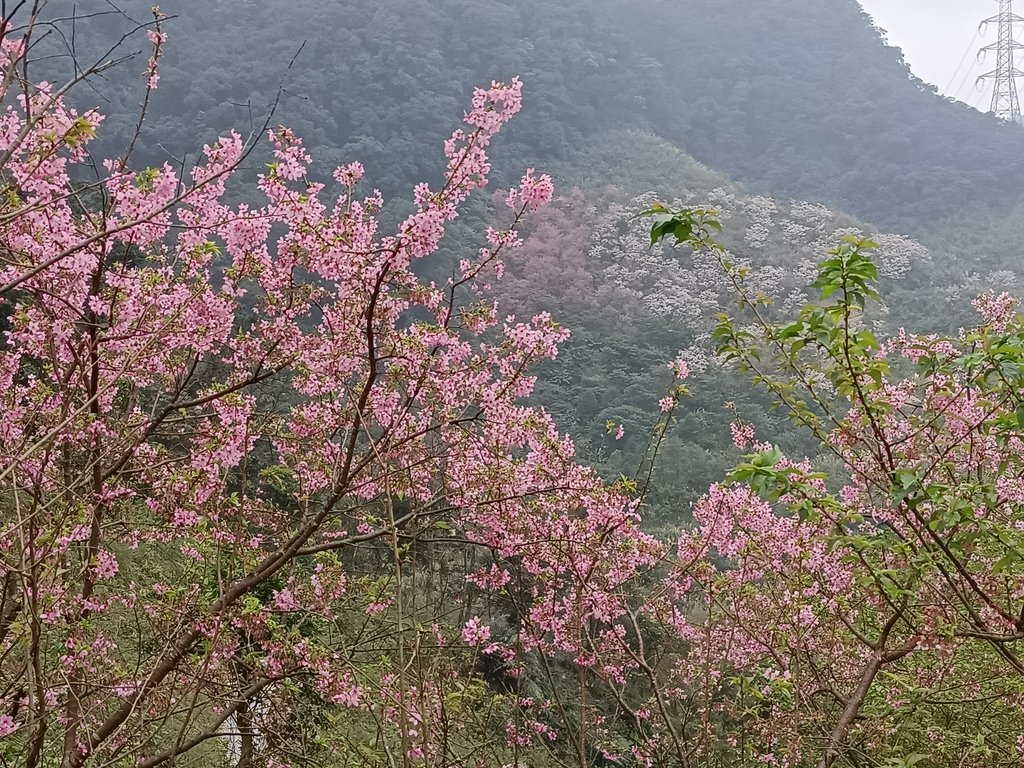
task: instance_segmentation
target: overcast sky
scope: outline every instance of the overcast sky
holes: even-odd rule
[[[976,49],[996,41],[997,25],[990,25],[986,34],[977,34],[980,21],[998,13],[998,0],[860,0],[862,6],[875,20],[877,26],[887,30],[889,43],[902,49],[913,71],[922,79],[938,86],[940,91],[987,110],[991,96],[992,83],[988,80],[980,89],[974,84],[980,74],[991,71],[995,66],[994,53],[979,63]]]

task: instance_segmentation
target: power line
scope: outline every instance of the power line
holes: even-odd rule
[[[953,96],[954,100],[966,100],[961,98],[965,87],[971,82],[973,78],[973,82],[977,83],[978,79],[974,77],[976,71],[979,65],[979,61],[974,61],[966,70]]]
[[[948,84],[942,91],[943,95],[949,93],[952,86],[968,57],[975,49],[974,47],[980,35],[980,28],[975,33],[971,41],[968,45],[960,61],[952,75]]]
[[[1019,43],[1015,37],[1015,24],[1024,23],[1024,18],[1013,12],[1013,0],[999,0],[1000,9],[998,14],[983,21],[982,28],[992,23],[998,23],[999,32],[998,41],[981,49],[982,54],[994,51],[997,56],[996,69],[980,76],[979,81],[990,79],[995,81],[991,106],[991,111],[998,117],[1024,125],[1021,112],[1017,82],[1018,78],[1024,78],[1024,72],[1017,68],[1015,62],[1015,51],[1024,50],[1024,44]]]

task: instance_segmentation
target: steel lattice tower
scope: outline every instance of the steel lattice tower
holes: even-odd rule
[[[999,34],[997,43],[981,48],[982,55],[993,50],[997,55],[996,69],[981,76],[978,80],[991,79],[995,81],[992,100],[991,111],[998,117],[1024,125],[1021,110],[1017,82],[1017,78],[1024,78],[1024,73],[1015,65],[1015,51],[1024,50],[1024,45],[1017,41],[1015,35],[1015,24],[1024,23],[1024,18],[1013,12],[1013,0],[999,0],[1000,9],[998,14],[983,21],[982,26],[994,23],[998,24]]]

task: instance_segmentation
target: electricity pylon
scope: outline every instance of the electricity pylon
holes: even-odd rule
[[[981,76],[978,80],[991,79],[995,81],[992,100],[991,111],[998,117],[1023,125],[1017,82],[1017,78],[1024,78],[1024,73],[1015,65],[1015,51],[1024,50],[1024,45],[1017,41],[1015,35],[1015,24],[1024,23],[1024,18],[1013,12],[1013,0],[999,0],[1000,8],[998,15],[989,18],[982,22],[982,27],[994,23],[998,24],[999,33],[997,42],[981,49],[981,55],[994,50],[997,55],[996,69]]]

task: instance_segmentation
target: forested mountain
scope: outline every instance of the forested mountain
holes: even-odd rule
[[[987,211],[1001,215],[1024,191],[1024,131],[942,98],[908,71],[897,48],[888,47],[855,0],[695,0],[683,3],[654,0],[430,0],[211,0],[164,6],[179,17],[170,23],[163,86],[154,96],[144,147],[152,159],[181,154],[192,139],[250,123],[250,104],[257,119],[264,114],[277,83],[286,83],[279,114],[313,147],[326,165],[361,157],[376,184],[391,193],[438,172],[429,158],[473,85],[521,75],[526,85],[528,110],[498,151],[496,166],[507,169],[512,158],[542,165],[572,158],[581,141],[612,129],[637,128],[652,132],[757,192],[822,202],[876,224],[919,233],[950,217]],[[125,134],[137,96],[122,80],[130,64],[99,87]],[[123,29],[126,19],[111,13],[79,28]],[[140,2],[125,5],[141,18],[145,10]]]
[[[608,240],[609,230],[655,197],[737,209],[724,238],[734,258],[755,265],[767,291],[784,311],[802,303],[816,261],[840,232],[880,229],[913,233],[930,248],[896,240],[905,268],[888,275],[885,330],[907,325],[949,333],[970,322],[969,299],[990,286],[1016,285],[1019,257],[1013,216],[999,205],[1024,193],[1024,131],[941,98],[911,76],[898,50],[888,46],[854,0],[700,0],[690,3],[596,0],[390,0],[384,3],[359,0],[211,0],[200,5],[166,6],[170,37],[137,151],[147,163],[175,162],[197,140],[260,124],[272,103],[279,100],[272,123],[284,122],[302,136],[321,170],[358,159],[366,165],[368,181],[394,200],[392,216],[400,215],[414,181],[440,179],[437,150],[474,84],[521,76],[526,109],[493,147],[494,184],[505,188],[526,165],[551,171],[565,197],[552,221],[543,220],[497,294],[519,311],[550,311],[573,332],[559,363],[541,377],[540,397],[607,473],[631,473],[641,463],[655,404],[648,394],[664,376],[658,362],[685,348],[706,355],[714,312],[729,307],[729,294],[691,263],[654,269],[640,237]],[[676,519],[733,458],[724,401],[740,401],[741,413],[784,442],[796,436],[765,402],[742,404],[749,388],[716,369],[708,374],[682,430],[670,435],[650,500],[659,512]],[[109,100],[106,146],[113,152],[136,127],[132,117],[139,93],[135,69],[127,63],[79,98]],[[445,242],[449,260],[429,275],[441,282],[495,206],[477,204]],[[106,13],[80,23],[94,49],[131,25],[121,14]],[[602,429],[609,421],[628,426],[625,440],[610,443]],[[792,198],[811,215],[813,223],[788,214]]]
[[[82,768],[1020,768],[1024,748],[1024,317],[1018,312],[1024,227],[1024,131],[940,98],[914,77],[853,0],[178,0],[159,10],[137,0],[6,3],[0,33],[0,685],[0,766]],[[82,73],[95,56],[118,64]],[[83,75],[66,94],[50,84]]]
[[[1004,198],[1016,202],[1024,189],[1024,129],[998,122],[962,104],[946,101],[908,71],[899,50],[886,45],[854,0],[758,0],[695,3],[641,2],[620,15],[621,28],[635,31],[634,41],[662,66],[660,87],[647,99],[651,127],[708,164],[752,186],[777,194],[827,202],[881,226],[920,230],[944,216],[997,209]]]

